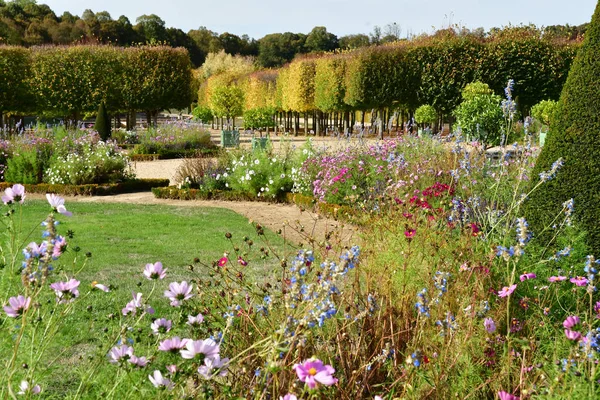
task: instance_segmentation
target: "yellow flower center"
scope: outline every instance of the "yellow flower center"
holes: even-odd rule
[[[316,375],[317,371],[314,367],[312,368],[310,368],[308,372],[309,374],[309,375],[313,376]]]

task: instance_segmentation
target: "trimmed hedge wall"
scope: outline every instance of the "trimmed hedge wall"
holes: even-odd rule
[[[584,43],[575,60],[557,106],[546,143],[541,152],[533,172],[533,186],[540,180],[539,173],[550,170],[553,162],[562,157],[564,165],[555,178],[545,183],[534,193],[526,204],[527,215],[531,226],[538,235],[560,215],[565,201],[574,198],[574,214],[581,227],[587,231],[587,242],[592,254],[600,255],[600,61],[600,1],[588,29]],[[554,233],[550,228],[542,236],[542,240],[550,240]],[[559,222],[565,217],[561,215]]]
[[[55,193],[60,195],[87,196],[94,196],[111,195],[125,193],[147,191],[159,187],[164,187],[169,185],[169,179],[136,179],[134,180],[111,184],[66,185],[52,184],[24,184],[26,192],[43,194],[48,193]],[[14,185],[13,183],[4,182],[0,182],[0,192]]]

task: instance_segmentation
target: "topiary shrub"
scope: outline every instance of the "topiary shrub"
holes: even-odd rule
[[[575,59],[562,92],[554,117],[551,122],[548,138],[534,168],[532,185],[536,185],[542,179],[539,174],[551,169],[552,164],[561,157],[565,165],[557,172],[555,177],[542,185],[530,197],[526,204],[526,213],[532,229],[543,240],[552,238],[554,233],[551,225],[559,224],[564,218],[555,218],[565,211],[564,202],[574,198],[574,214],[581,227],[587,231],[587,242],[593,253],[600,255],[600,61],[600,1],[597,6],[583,44]]]
[[[462,92],[463,102],[458,106],[454,112],[457,122],[465,134],[469,135],[473,139],[481,141],[486,147],[500,144],[502,123],[504,118],[501,106],[501,100],[500,96],[494,95],[486,84],[479,82],[474,82],[466,86]]]
[[[422,105],[416,109],[414,115],[415,121],[419,124],[432,124],[436,121],[437,117],[437,113],[434,107],[430,105]]]
[[[111,127],[110,118],[106,110],[104,103],[101,103],[99,107],[94,126],[94,128],[99,134],[102,140],[104,141],[108,140],[111,136]]]

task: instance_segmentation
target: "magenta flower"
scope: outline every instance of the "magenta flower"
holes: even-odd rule
[[[228,258],[226,257],[221,257],[223,258],[219,259],[218,264],[219,267],[222,267],[226,265],[228,261]]]
[[[29,308],[31,301],[31,297],[25,297],[21,295],[9,298],[9,305],[3,307],[4,310],[8,317],[15,318],[21,315]]]
[[[66,303],[74,301],[79,295],[78,287],[81,282],[75,279],[71,279],[67,282],[57,282],[50,285],[50,287],[55,291],[58,303]]]
[[[579,276],[577,277],[569,279],[571,280],[569,281],[577,286],[585,286],[589,283],[588,282],[587,278]]]
[[[520,400],[520,397],[512,395],[512,394],[503,391],[499,391],[498,394],[500,400]]]
[[[160,388],[163,387],[169,390],[173,389],[174,385],[170,380],[162,376],[161,372],[157,370],[155,370],[153,374],[148,376],[151,382],[156,388]]]
[[[550,282],[552,283],[566,280],[568,278],[565,276],[551,276],[549,279]]]
[[[414,229],[408,229],[408,230],[404,232],[405,237],[408,238],[413,238],[415,236],[416,232],[416,230]]]
[[[293,367],[299,379],[304,382],[312,389],[316,387],[318,383],[328,386],[336,384],[338,380],[332,376],[335,372],[335,370],[331,365],[324,365],[322,361],[317,359],[309,359],[300,364],[295,364]]]
[[[298,400],[296,395],[291,393],[289,393],[282,397],[280,395],[280,400]]]
[[[163,269],[163,266],[161,262],[157,262],[153,264],[147,264],[143,273],[149,280],[163,279],[166,277],[166,273],[167,269]]]
[[[517,286],[518,285],[514,284],[508,287],[504,287],[498,292],[498,296],[503,298],[506,297],[510,296],[513,293]]]
[[[162,334],[166,333],[170,331],[172,327],[172,321],[162,318],[156,320],[151,324],[151,328],[154,333],[156,334],[160,333]]]
[[[130,359],[133,355],[133,348],[126,345],[116,346],[111,349],[109,353],[109,362],[115,364],[119,364]]]
[[[496,331],[496,327],[495,323],[492,318],[485,318],[484,321],[484,326],[486,330],[488,333],[492,333]]]
[[[581,333],[577,331],[573,331],[569,329],[565,329],[564,331],[567,338],[567,339],[571,340],[576,341],[581,339]]]
[[[577,316],[570,316],[566,318],[566,319],[563,323],[564,328],[569,329],[573,328],[575,326],[580,323],[580,318]]]
[[[163,340],[159,343],[158,350],[168,352],[174,353],[178,352],[185,347],[189,339],[181,339],[177,336],[170,339]]]
[[[128,360],[128,362],[139,368],[143,368],[147,366],[149,362],[149,360],[145,357],[138,357],[132,354]]]
[[[525,273],[520,276],[521,283],[522,282],[529,279],[533,279],[537,277],[535,273]]]
[[[29,381],[23,380],[20,382],[19,389],[20,389],[18,393],[17,394],[21,395],[25,395],[29,394],[36,395],[40,393],[42,388],[38,385],[34,385],[35,382],[32,381],[30,385]]]
[[[192,292],[192,285],[188,285],[186,281],[180,282],[182,283],[172,282],[169,286],[169,290],[164,291],[164,296],[171,300],[171,305],[176,307],[181,305],[182,301],[187,300],[194,296]]]
[[[220,356],[217,354],[216,356],[210,357],[204,359],[204,364],[198,368],[198,373],[204,378],[208,380],[216,376],[227,376],[227,368],[229,363],[229,359],[225,358],[221,360]]]
[[[195,358],[198,354],[204,355],[205,358],[210,358],[218,355],[219,351],[219,346],[213,339],[209,339],[195,341],[193,340],[188,340],[186,344],[186,350],[181,350],[181,356],[185,359],[191,359]]]
[[[65,199],[55,194],[46,194],[46,197],[49,203],[54,210],[59,213],[69,217],[73,215],[71,212],[67,211],[66,207],[64,205]]]
[[[247,266],[248,264],[248,262],[244,260],[241,256],[238,256],[238,263],[242,266]]]
[[[196,316],[189,315],[187,324],[191,326],[196,327],[200,325],[203,322],[204,318],[202,314],[199,314]]]
[[[18,202],[23,204],[25,197],[25,189],[23,185],[19,184],[15,184],[11,188],[7,188],[4,195],[2,196],[2,200],[5,205],[10,204],[14,202]]]

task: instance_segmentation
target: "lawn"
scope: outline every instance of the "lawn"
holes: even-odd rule
[[[235,247],[239,246],[239,254],[252,263],[243,272],[260,280],[260,276],[268,276],[265,272],[273,269],[273,258],[262,257],[261,247],[267,247],[257,236],[255,228],[243,217],[226,209],[120,204],[67,203],[67,209],[75,214],[70,218],[57,213],[59,235],[66,235],[70,230],[74,234],[67,251],[58,261],[49,282],[66,281],[75,275],[81,282],[80,289],[81,299],[73,303],[74,311],[66,314],[61,327],[54,335],[48,348],[43,354],[32,350],[40,343],[36,337],[24,337],[18,362],[29,367],[16,373],[13,381],[18,383],[31,368],[40,367],[48,372],[45,376],[35,373],[35,379],[45,387],[45,396],[63,398],[76,392],[82,377],[97,366],[94,380],[105,382],[104,392],[115,377],[115,367],[107,361],[105,346],[120,336],[132,341],[139,340],[140,332],[118,332],[118,327],[105,328],[109,322],[123,318],[121,310],[132,297],[132,292],[154,293],[154,299],[148,302],[157,310],[155,316],[161,316],[170,308],[163,294],[169,283],[175,281],[202,282],[204,271],[210,271],[213,263],[222,258],[226,251],[231,253],[231,269],[241,268],[236,262]],[[40,242],[43,229],[39,224],[50,210],[48,203],[36,200],[26,201],[22,208],[17,207],[14,215],[15,225],[22,225],[24,234],[19,237],[17,265],[23,260],[20,250],[32,241]],[[155,290],[142,273],[146,264],[161,261],[167,270],[168,278],[157,282]],[[0,319],[0,325],[11,331],[12,336],[3,335],[0,339],[0,356],[8,361],[18,325],[12,327],[12,321]],[[15,277],[8,282],[3,278],[2,303],[6,304],[8,298],[18,291],[19,280]],[[265,234],[274,249],[283,249],[283,240],[266,229]],[[94,280],[112,288],[110,293],[90,289]],[[86,388],[82,398],[102,396],[102,392],[96,393],[93,388]],[[153,317],[147,316],[140,324],[147,330]],[[138,378],[146,380],[145,370],[137,372]],[[250,247],[243,237],[254,241],[256,245]],[[42,311],[40,318],[54,318]],[[201,296],[200,290],[194,289],[198,300]],[[41,297],[48,302],[54,301],[52,297]],[[119,398],[119,390],[110,394]],[[194,306],[201,307],[203,302],[197,301]],[[225,236],[231,232],[231,241]]]

